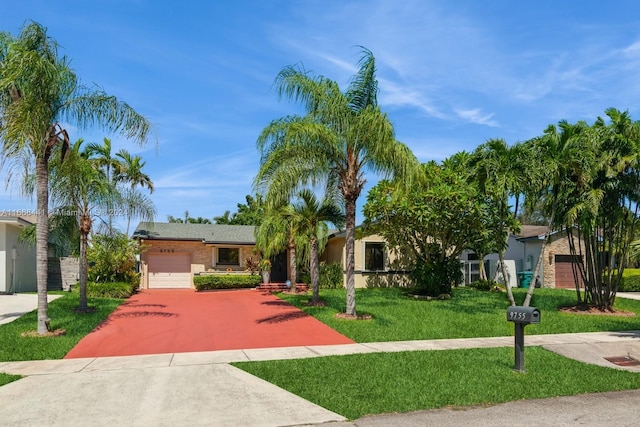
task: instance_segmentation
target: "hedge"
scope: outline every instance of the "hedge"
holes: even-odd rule
[[[261,277],[257,275],[221,274],[217,275],[194,276],[194,284],[197,291],[207,290],[224,289],[247,288],[251,288],[259,286],[261,282]]]
[[[640,269],[630,269],[628,268],[624,270],[623,277],[620,284],[618,291],[623,292],[640,292]]]
[[[105,298],[126,299],[135,293],[137,286],[127,282],[87,282],[86,294],[88,298]],[[75,292],[79,292],[79,284],[77,283],[72,287]]]

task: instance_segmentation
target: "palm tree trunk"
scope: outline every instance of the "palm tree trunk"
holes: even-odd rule
[[[50,331],[50,320],[48,316],[47,286],[48,278],[48,159],[36,156],[37,215],[36,230],[37,288],[38,300],[37,309],[38,313],[37,320],[37,334],[45,334]]]
[[[296,252],[296,247],[291,236],[289,239],[289,258],[290,274],[289,279],[291,283],[291,291],[295,292],[297,288],[296,285],[297,281]]]
[[[88,308],[86,292],[87,284],[87,245],[88,235],[83,229],[81,223],[80,232],[80,239],[79,286],[79,302],[78,311],[86,311]],[[84,221],[84,218],[81,218],[81,221]]]
[[[505,264],[504,255],[504,251],[500,251],[499,254],[499,258],[500,266],[504,281],[505,281],[505,287],[507,291],[507,296],[511,306],[516,306],[515,300],[513,294],[511,287],[509,286],[509,282]]]
[[[311,238],[309,243],[310,247],[310,271],[312,290],[312,303],[319,303],[319,268],[318,251],[319,253],[318,243],[317,239]]]
[[[346,215],[345,220],[346,234],[345,238],[346,250],[346,315],[356,316],[355,286],[355,279],[354,275],[355,271],[355,255],[354,251],[355,245],[355,232],[356,210],[356,202],[354,198],[349,197],[345,197],[345,213]]]

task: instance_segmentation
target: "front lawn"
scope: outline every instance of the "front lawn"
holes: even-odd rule
[[[508,401],[640,388],[640,374],[585,364],[562,357],[539,347],[526,348],[526,374],[513,372],[513,348],[490,348],[457,350],[362,354],[291,360],[234,363],[233,365],[352,420],[368,414],[400,412],[455,406],[494,404]]]
[[[501,336],[513,336],[513,324],[505,319],[508,302],[504,293],[478,291],[470,288],[455,288],[451,300],[417,300],[406,295],[401,289],[394,288],[356,289],[357,314],[372,314],[372,319],[359,321],[336,319],[334,314],[345,311],[345,289],[322,289],[321,298],[327,303],[326,307],[310,307],[306,305],[311,296],[281,294],[280,296],[348,337],[358,342],[369,342]],[[640,301],[617,298],[616,309],[637,313],[635,317],[570,314],[558,312],[558,307],[576,304],[575,292],[552,289],[535,289],[531,306],[541,309],[541,323],[527,326],[525,334],[543,334],[631,330],[640,329]],[[520,304],[524,299],[525,289],[513,289],[516,299]]]
[[[78,314],[74,310],[78,305],[78,292],[66,293],[61,297],[49,303],[48,310],[52,330],[61,329],[67,330],[64,335],[55,337],[22,337],[22,333],[36,330],[37,324],[37,311],[35,310],[9,323],[0,326],[0,361],[16,361],[29,360],[60,359],[84,337],[98,325],[125,300],[120,299],[90,298],[89,305],[97,308],[94,313]]]

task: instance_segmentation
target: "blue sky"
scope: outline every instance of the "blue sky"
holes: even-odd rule
[[[510,144],[537,136],[549,125],[560,120],[593,122],[608,106],[629,111],[633,119],[640,119],[640,9],[635,1],[513,1],[435,0],[309,1],[279,0],[247,1],[83,0],[56,1],[22,0],[13,2],[0,13],[0,30],[16,35],[26,20],[33,20],[45,25],[85,84],[96,84],[130,104],[154,123],[157,143],[142,148],[116,135],[105,135],[100,131],[80,133],[71,126],[71,138],[101,142],[103,135],[112,137],[115,153],[120,147],[142,156],[157,190],[151,195],[157,209],[157,221],[166,221],[167,215],[182,216],[187,209],[191,216],[213,217],[232,210],[250,194],[259,159],[255,146],[256,136],[270,120],[301,111],[297,105],[278,99],[271,85],[281,67],[301,62],[307,70],[329,77],[345,87],[354,73],[359,56],[358,45],[366,46],[376,56],[380,89],[379,103],[395,125],[397,139],[407,144],[421,161],[441,160],[461,150],[470,151],[490,138],[503,138]],[[0,188],[0,210],[33,209],[34,201],[23,198],[15,188]],[[369,173],[368,189],[377,179]]]

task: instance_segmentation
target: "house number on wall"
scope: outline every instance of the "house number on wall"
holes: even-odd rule
[[[160,252],[163,253],[174,253],[174,249],[160,249]]]

